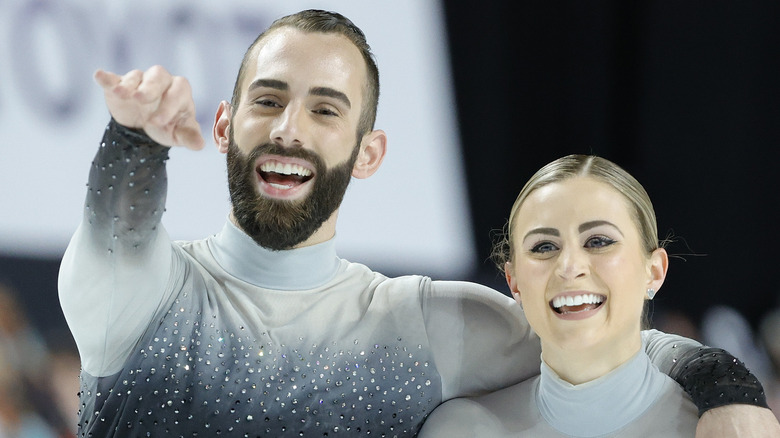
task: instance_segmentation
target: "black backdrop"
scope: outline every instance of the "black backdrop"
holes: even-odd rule
[[[459,121],[471,203],[475,238],[482,263],[469,278],[506,292],[505,284],[488,261],[491,231],[503,227],[512,202],[525,180],[543,164],[568,153],[595,153],[620,163],[644,184],[655,203],[662,235],[672,231],[678,240],[669,248],[672,254],[698,254],[673,259],[668,280],[655,302],[658,309],[679,309],[697,321],[704,310],[717,303],[735,306],[755,324],[767,309],[778,305],[780,267],[778,226],[780,217],[776,178],[780,135],[780,30],[780,1],[638,2],[616,1],[558,2],[464,2],[444,1],[449,36]],[[68,338],[56,299],[57,261],[1,256],[0,276],[21,291],[31,317],[51,339]]]
[[[777,193],[777,150],[780,143],[780,1],[668,1],[632,2],[619,0],[576,2],[478,2],[445,2],[460,125],[475,234],[481,261],[489,258],[490,230],[502,228],[517,193],[530,175],[545,163],[569,153],[595,153],[617,162],[641,181],[654,201],[662,237],[673,232],[678,241],[669,248],[671,254],[698,254],[672,260],[668,278],[655,305],[684,312],[696,323],[711,305],[724,304],[738,308],[754,325],[768,309],[779,304],[780,198]],[[506,288],[489,262],[483,263],[477,276],[481,282],[491,282],[506,294]]]

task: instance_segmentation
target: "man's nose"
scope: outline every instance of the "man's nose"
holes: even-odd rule
[[[293,104],[288,104],[275,121],[270,133],[270,140],[279,145],[285,147],[299,147],[303,146],[305,142],[306,120],[306,111],[301,105]]]

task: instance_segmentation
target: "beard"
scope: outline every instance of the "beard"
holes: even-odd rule
[[[289,249],[309,238],[333,213],[340,206],[351,178],[351,173],[359,151],[359,143],[355,146],[350,158],[345,162],[328,169],[320,157],[311,151],[299,148],[286,148],[273,143],[259,145],[248,155],[244,155],[235,144],[231,135],[227,156],[227,165],[229,190],[234,216],[240,228],[258,244],[268,249],[276,251]],[[303,199],[292,201],[267,198],[258,193],[256,163],[257,158],[265,154],[269,154],[306,159],[315,166],[315,178],[310,193]]]

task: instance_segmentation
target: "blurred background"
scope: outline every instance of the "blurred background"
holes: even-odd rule
[[[353,181],[342,208],[338,232],[339,254],[389,275],[417,273],[439,278],[477,281],[507,293],[505,283],[488,259],[493,236],[503,227],[516,194],[534,171],[551,160],[570,153],[593,153],[618,162],[642,182],[655,203],[661,237],[672,237],[670,273],[652,308],[653,326],[729,350],[746,362],[762,381],[773,404],[780,396],[780,286],[778,282],[780,203],[776,182],[780,140],[780,3],[772,1],[732,2],[593,1],[589,2],[305,1],[225,1],[210,6],[181,1],[0,0],[0,279],[0,437],[24,430],[23,436],[72,436],[76,428],[78,356],[58,305],[56,282],[60,256],[80,219],[88,169],[108,117],[91,73],[99,67],[120,72],[159,64],[190,79],[208,145],[213,113],[221,99],[228,99],[244,48],[275,18],[310,6],[343,12],[365,31],[379,63],[382,90],[377,126],[389,133],[389,152],[381,170],[369,180]],[[204,152],[173,151],[169,166],[170,187],[164,224],[175,239],[198,239],[219,231],[229,210],[223,157],[209,145]]]

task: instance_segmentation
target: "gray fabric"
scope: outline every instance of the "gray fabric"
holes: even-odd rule
[[[698,419],[696,407],[678,385],[652,365],[644,352],[640,352],[631,360],[607,375],[582,385],[572,385],[559,379],[551,369],[542,364],[540,376],[484,397],[451,400],[438,407],[425,423],[420,438],[491,437],[531,437],[546,438],[569,437],[694,437]]]
[[[230,223],[209,239],[192,242],[171,242],[160,220],[165,206],[167,149],[111,121],[93,163],[83,218],[63,257],[59,280],[60,302],[83,361],[79,436],[306,436],[332,434],[387,436],[413,436],[428,413],[444,399],[482,394],[519,382],[538,373],[540,345],[514,300],[483,286],[467,282],[433,281],[420,275],[390,279],[361,265],[338,258],[333,241],[306,248],[271,253],[257,245]],[[659,348],[650,357],[673,360],[669,348]],[[669,336],[652,332],[649,337],[663,344]]]
[[[207,246],[201,242],[177,252],[177,266],[186,273],[169,308],[151,325],[118,374],[100,378],[84,374],[81,399],[87,406],[81,414],[81,431],[96,436],[156,436],[164,431],[176,436],[232,434],[256,436],[296,436],[323,431],[372,434],[391,431],[390,436],[413,436],[424,416],[441,401],[441,383],[426,337],[421,306],[422,294],[430,288],[430,281],[421,277],[386,280],[363,268],[345,264],[334,280],[323,288],[294,293],[266,291],[244,283],[239,289],[240,280],[211,272],[192,258],[204,256]],[[337,284],[352,287],[326,292]],[[362,318],[377,313],[382,318]],[[263,306],[274,300],[280,301],[273,306]]]
[[[242,232],[232,223],[227,221],[221,233],[209,242],[209,247],[214,257],[223,269],[228,269],[232,275],[243,281],[268,289],[287,290],[287,291],[312,289],[324,284],[335,276],[340,266],[340,260],[335,253],[335,238],[318,245],[301,248],[294,251],[271,251],[257,245],[249,236]]]
[[[426,415],[445,398],[486,392],[527,378],[538,371],[539,345],[514,301],[483,286],[462,282],[432,282],[428,277],[410,276],[393,279],[337,257],[333,241],[306,248],[271,253],[254,243],[230,223],[219,234],[196,242],[171,242],[160,221],[164,208],[168,149],[111,121],[91,169],[83,219],[63,258],[59,281],[60,301],[83,360],[79,436],[323,436],[327,434],[414,436]],[[485,363],[486,356],[510,359]]]

